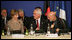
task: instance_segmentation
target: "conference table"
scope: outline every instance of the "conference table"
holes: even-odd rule
[[[1,34],[1,39],[71,39],[71,34],[67,34],[61,35],[57,37],[47,37],[44,33],[43,35],[41,34],[37,35],[38,36],[34,35],[24,35],[24,37],[20,38],[13,38],[12,35],[6,36],[8,35],[2,36]]]

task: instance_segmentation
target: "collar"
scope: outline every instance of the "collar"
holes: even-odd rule
[[[37,20],[41,20],[39,19],[41,18],[37,19]]]

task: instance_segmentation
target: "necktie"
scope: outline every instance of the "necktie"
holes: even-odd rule
[[[39,30],[39,24],[37,19],[37,27]]]

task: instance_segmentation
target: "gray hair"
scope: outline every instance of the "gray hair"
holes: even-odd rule
[[[19,9],[18,12],[23,12],[24,13],[23,9]]]
[[[40,9],[38,8],[36,9],[38,14],[42,15],[42,11],[38,10]]]

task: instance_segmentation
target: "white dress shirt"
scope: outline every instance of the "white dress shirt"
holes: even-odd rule
[[[6,16],[5,18],[5,22],[4,20],[6,26]]]
[[[4,18],[4,24],[6,25],[7,18],[6,17],[2,17],[3,20]]]
[[[39,26],[40,28],[40,18],[36,20],[36,24],[37,24],[37,20],[38,20]]]

